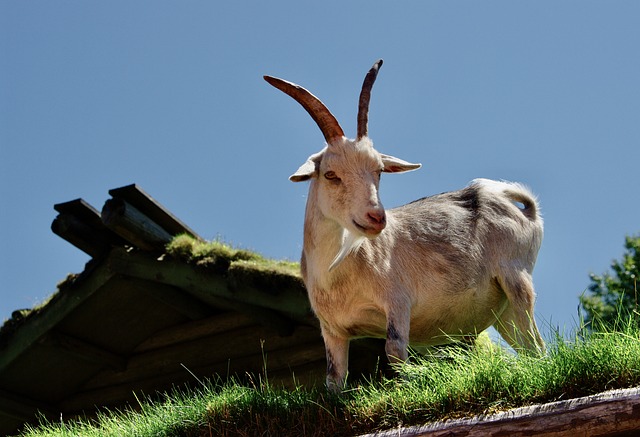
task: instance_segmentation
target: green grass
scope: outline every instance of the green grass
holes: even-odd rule
[[[415,425],[437,420],[500,411],[510,408],[588,395],[611,389],[640,386],[640,333],[634,320],[614,331],[596,332],[581,330],[570,340],[557,336],[548,346],[548,353],[545,357],[517,356],[499,347],[482,347],[471,351],[454,348],[442,350],[437,357],[417,358],[400,369],[401,377],[374,381],[355,386],[340,396],[331,396],[322,388],[298,388],[291,390],[274,387],[259,376],[252,385],[244,386],[231,382],[216,381],[202,383],[197,391],[175,392],[156,402],[141,401],[139,411],[111,412],[102,413],[95,419],[64,422],[49,422],[44,419],[39,427],[27,429],[22,435],[32,437],[57,436],[159,436],[260,435],[350,435],[405,425]]]

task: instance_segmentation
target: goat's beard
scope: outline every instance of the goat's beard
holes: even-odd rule
[[[366,237],[353,232],[343,228],[342,245],[340,249],[329,267],[329,271],[333,270],[336,267],[351,253],[357,251],[366,238]]]

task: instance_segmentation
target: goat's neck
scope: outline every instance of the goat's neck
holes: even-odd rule
[[[330,270],[330,267],[343,246],[344,234],[344,228],[334,220],[327,217],[321,212],[317,205],[313,184],[310,188],[306,209],[304,227],[304,245],[305,281],[319,281],[321,277],[323,282],[330,281],[337,269]]]
[[[343,240],[343,228],[335,221],[324,216],[316,206],[308,205],[305,217],[304,230],[304,251],[306,260],[310,267],[317,273],[326,273],[336,255],[340,250]]]

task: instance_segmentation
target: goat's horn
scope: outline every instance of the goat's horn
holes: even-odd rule
[[[304,88],[296,84],[277,78],[269,76],[263,76],[267,82],[290,96],[298,102],[310,115],[316,123],[322,132],[328,144],[337,138],[342,138],[344,133],[337,120],[333,115],[320,100]]]
[[[374,64],[365,77],[360,95],[357,122],[357,138],[358,140],[368,135],[368,115],[371,90],[376,79],[379,70],[383,63],[383,59],[378,59]]]

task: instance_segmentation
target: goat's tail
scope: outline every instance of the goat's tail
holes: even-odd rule
[[[517,206],[525,217],[532,221],[542,221],[540,214],[540,210],[536,196],[525,186],[519,183],[503,181],[500,182],[486,179],[477,179],[472,182],[479,185],[493,192],[501,194],[506,197]]]
[[[521,205],[521,207],[518,205],[523,215],[532,221],[540,221],[541,219],[539,211],[539,207],[536,196],[526,187],[524,185],[517,183],[508,183],[509,186],[503,192],[511,201]]]
[[[523,206],[519,209],[525,217],[532,221],[540,220],[540,208],[536,199],[535,195],[525,188],[523,186],[518,188],[524,188],[524,190],[505,190],[504,194],[514,202],[519,203]]]

